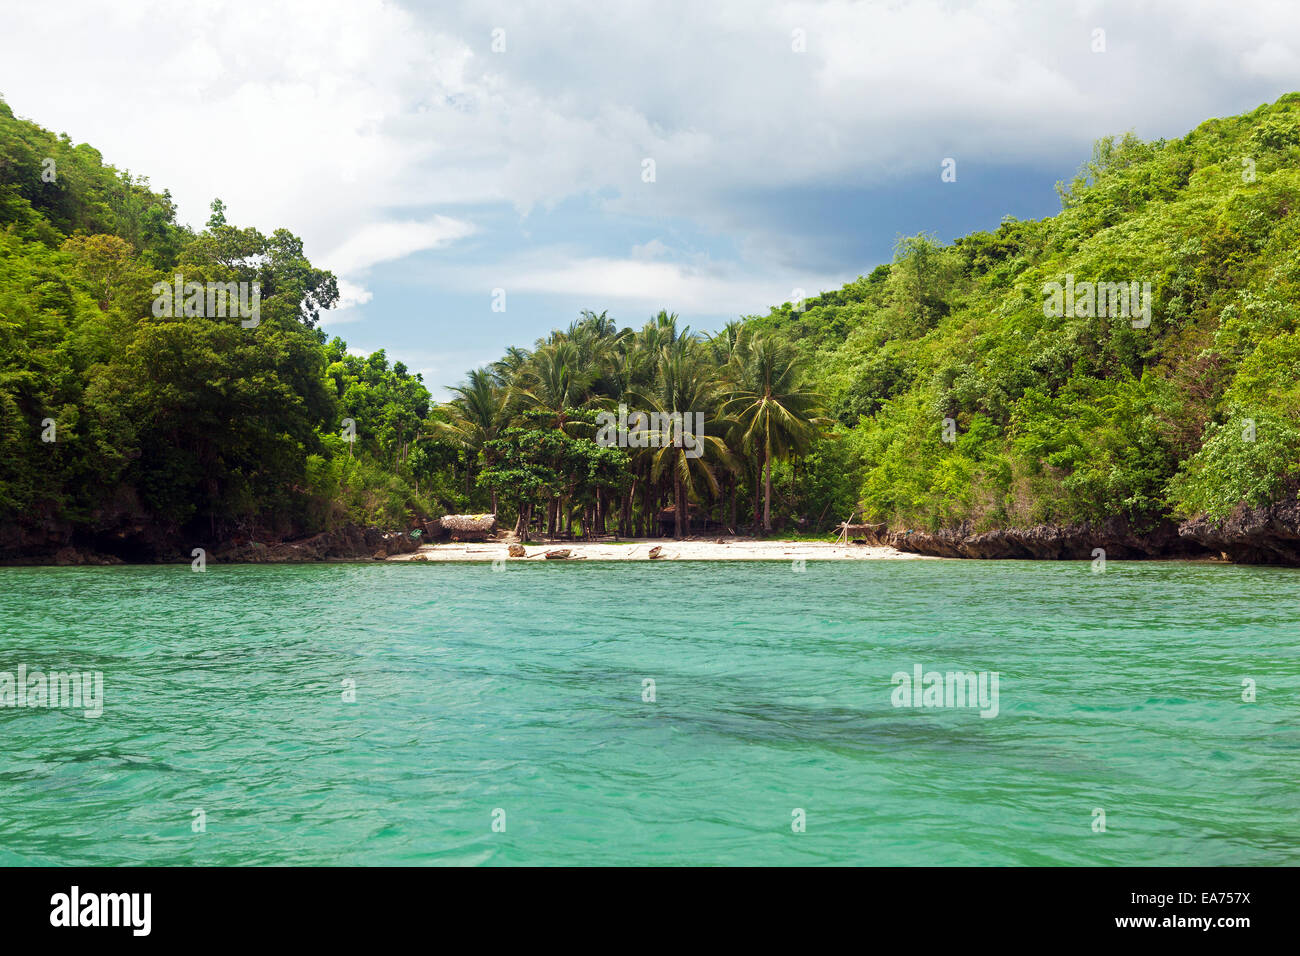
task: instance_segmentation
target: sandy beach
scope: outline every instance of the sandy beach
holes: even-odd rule
[[[388,561],[429,561],[433,562],[490,561],[500,557],[513,562],[547,560],[544,556],[547,551],[570,550],[569,560],[627,561],[650,560],[650,551],[657,546],[661,549],[658,560],[743,560],[792,561],[796,559],[817,560],[876,560],[885,559],[932,560],[925,556],[902,552],[890,547],[851,545],[846,546],[828,542],[800,542],[725,538],[720,541],[710,540],[641,539],[623,542],[561,542],[525,545],[526,556],[517,558],[507,557],[508,542],[454,543],[423,545],[416,552],[388,557]]]

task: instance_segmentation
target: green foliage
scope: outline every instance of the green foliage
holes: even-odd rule
[[[151,193],[146,182],[103,165],[98,153],[17,118],[0,108],[0,521],[8,528],[88,540],[143,558],[153,549],[233,535],[307,533],[347,519],[401,523],[437,507],[417,486],[446,487],[430,479],[439,462],[434,442],[421,431],[430,400],[422,384],[382,355],[355,359],[337,339],[327,346],[314,324],[339,296],[334,276],[311,266],[297,237],[282,229],[269,236],[229,224],[219,199],[207,229],[196,234],[176,224],[170,196]],[[256,283],[260,293],[259,319],[251,328],[238,317],[189,315],[154,309],[155,282],[170,286],[177,273],[187,282]],[[330,440],[344,414],[356,417],[364,444],[356,450]],[[422,440],[418,470],[406,467],[413,450]],[[147,527],[149,544],[130,544]]]
[[[996,232],[968,235],[945,249],[925,236],[901,242],[892,268],[811,300],[805,314],[779,310],[754,322],[773,333],[806,337],[799,345],[813,360],[811,387],[829,396],[839,422],[852,428],[862,470],[861,499],[867,518],[915,527],[1024,525],[1124,518],[1141,527],[1166,517],[1225,516],[1234,508],[1294,498],[1299,457],[1294,422],[1300,419],[1300,218],[1300,96],[1291,94],[1246,116],[1209,121],[1180,140],[1145,143],[1130,134],[1101,140],[1073,183],[1061,187],[1062,213],[1040,222],[1004,221]],[[1151,283],[1152,323],[1141,329],[1121,315],[1045,315],[1043,284],[1069,275],[1078,281]],[[952,418],[958,436],[952,445],[939,440],[943,419]],[[1256,420],[1256,441],[1239,439],[1245,418]]]
[[[420,376],[410,374],[402,363],[390,364],[383,349],[365,357],[348,354],[345,342],[336,336],[326,346],[326,376],[332,386],[337,410],[333,427],[341,430],[343,419],[352,419],[356,435],[356,450],[368,453],[397,471],[405,464],[417,441],[425,432],[425,422],[430,410],[430,395]]]
[[[1294,499],[1300,478],[1300,95],[1291,94],[1246,116],[1208,121],[1178,141],[1103,138],[1070,185],[1061,185],[1062,212],[1044,221],[1010,220],[947,245],[923,234],[899,240],[893,261],[840,288],[736,322],[706,339],[663,310],[638,329],[620,328],[606,312],[585,311],[573,324],[470,374],[448,402],[436,405],[421,380],[381,351],[360,357],[315,327],[339,296],[334,276],[312,266],[295,235],[235,226],[220,199],[202,232],[179,226],[170,196],[103,163],[97,151],[19,119],[0,101],[0,521],[20,531],[123,542],[150,526],[175,543],[237,534],[306,533],[350,521],[402,526],[447,511],[489,511],[556,530],[656,534],[668,504],[681,533],[702,518],[730,528],[751,508],[755,527],[826,528],[856,512],[903,527],[997,526],[1124,519],[1140,527],[1171,517],[1225,517],[1238,507]],[[259,284],[260,323],[245,329],[237,318],[153,314],[154,287],[181,273],[186,281]],[[609,447],[596,441],[602,414],[622,404],[647,413],[703,413],[706,425],[698,456],[674,445]],[[1152,323],[1088,307],[1063,314],[1045,308],[1045,282],[1146,283]],[[669,440],[675,428],[660,423],[645,434]]]
[[[618,493],[627,482],[628,455],[619,448],[602,446],[590,439],[572,437],[561,429],[549,426],[544,416],[533,416],[532,427],[511,426],[505,429],[501,436],[485,443],[484,452],[492,463],[483,469],[478,478],[479,485],[494,490],[517,513],[562,497],[589,503],[599,492]]]
[[[1205,515],[1213,519],[1224,519],[1240,504],[1263,506],[1295,494],[1300,474],[1300,429],[1293,423],[1268,415],[1257,420],[1237,415],[1224,422],[1208,424],[1203,446],[1187,467],[1174,478],[1171,488],[1180,516]]]

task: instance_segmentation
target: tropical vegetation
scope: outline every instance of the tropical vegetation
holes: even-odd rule
[[[339,295],[335,276],[311,265],[297,236],[234,226],[219,199],[201,231],[179,224],[171,194],[103,163],[99,152],[0,111],[0,555],[74,541],[129,558],[162,557],[196,541],[288,537],[355,523],[410,528],[440,514],[492,512],[522,534],[818,533],[854,515],[896,527],[972,529],[1121,520],[1138,528],[1197,515],[1219,520],[1239,509],[1297,500],[1300,468],[1300,93],[1242,116],[1208,121],[1179,140],[1102,139],[1074,181],[1060,185],[1061,213],[1039,221],[1012,220],[946,244],[927,234],[900,239],[894,259],[840,288],[701,335],[670,311],[624,327],[606,312],[588,311],[528,347],[512,346],[437,402],[419,376],[381,351],[360,356],[318,326]],[[155,313],[153,288],[178,273],[199,282],[259,284],[262,314],[254,329],[234,317]],[[1046,285],[1068,281],[1149,283],[1153,320],[1145,325],[1087,303],[1056,316],[1043,305]],[[600,423],[621,406],[643,424],[600,442]],[[684,443],[680,414],[703,414],[704,434]]]

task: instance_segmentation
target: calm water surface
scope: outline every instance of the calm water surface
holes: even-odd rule
[[[1254,864],[1300,864],[1300,570],[1112,561],[1097,575],[1087,562],[809,562],[803,574],[780,562],[477,565],[384,564],[362,565],[0,569],[0,668],[102,670],[105,712],[0,708],[0,864]],[[928,670],[998,671],[1000,714],[988,720],[973,709],[895,709],[891,676],[919,664]],[[1257,682],[1257,701],[1242,702],[1243,678]],[[807,832],[791,832],[794,809],[806,812]],[[192,832],[193,810],[205,811],[207,832]],[[1093,832],[1094,809],[1106,811],[1106,833]],[[356,703],[344,703],[344,680],[356,681]],[[505,811],[505,832],[492,831],[496,809]],[[654,680],[654,703],[642,700],[645,680]]]

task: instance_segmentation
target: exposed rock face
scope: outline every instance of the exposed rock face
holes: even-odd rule
[[[1261,508],[1240,507],[1225,521],[1196,518],[1177,525],[1166,521],[1148,531],[1137,532],[1120,520],[1100,525],[1046,526],[1000,529],[976,534],[968,525],[934,532],[906,529],[869,530],[862,535],[872,544],[891,546],[899,550],[934,556],[970,558],[1089,559],[1094,548],[1102,548],[1111,559],[1223,557],[1238,563],[1300,566],[1300,501],[1285,501]]]
[[[21,526],[16,523],[0,526],[0,565],[108,565],[124,563],[122,558],[102,549],[98,541],[78,540],[71,526],[55,521],[41,521],[37,520]]]
[[[206,548],[208,560],[223,563],[280,563],[373,558],[380,561],[391,555],[417,551],[421,540],[405,532],[352,526],[295,540],[262,542],[241,539],[213,542],[198,540],[188,541],[183,534],[163,529],[133,528],[83,537],[77,536],[70,527],[51,523],[48,527],[34,523],[25,528],[0,528],[0,565],[105,565],[126,563],[165,563],[190,562],[194,547]]]
[[[38,560],[28,560],[34,555],[44,555],[44,563],[51,563],[53,555],[69,547],[72,539],[72,528],[58,521],[34,519],[24,523],[8,522],[0,523],[0,558],[6,563],[43,563]]]
[[[1292,500],[1260,508],[1240,507],[1224,521],[1217,522],[1204,518],[1196,518],[1183,523],[1178,529],[1180,535],[1205,547],[1222,553],[1235,562],[1251,564],[1279,564],[1300,566],[1300,502]]]
[[[94,565],[106,566],[125,563],[120,558],[110,555],[104,555],[91,551],[84,551],[71,547],[64,547],[55,553],[53,563],[61,566]]]
[[[1217,553],[1194,538],[1181,536],[1176,525],[1166,522],[1146,532],[1136,532],[1124,522],[1114,521],[1102,525],[1040,526],[1000,529],[976,533],[967,525],[931,532],[909,529],[880,530],[867,535],[868,543],[892,546],[901,551],[944,557],[1010,559],[1083,560],[1092,559],[1094,549],[1102,548],[1108,558],[1119,559],[1209,557]]]
[[[212,558],[220,563],[283,563],[323,561],[333,559],[352,559],[366,557],[382,560],[390,555],[413,552],[419,547],[419,541],[404,532],[386,532],[374,527],[366,528],[349,526],[337,531],[320,533],[303,539],[280,542],[240,542],[219,546]]]

